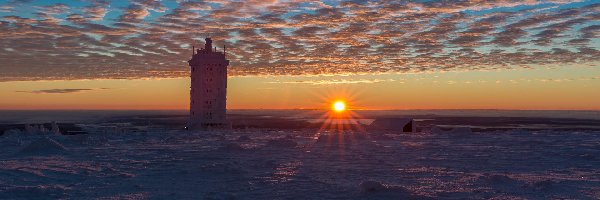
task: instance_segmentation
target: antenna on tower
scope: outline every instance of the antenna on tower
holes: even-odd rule
[[[225,57],[226,55],[226,45],[224,45],[223,49],[223,53]]]
[[[195,46],[192,46],[192,56],[194,56],[195,52]]]

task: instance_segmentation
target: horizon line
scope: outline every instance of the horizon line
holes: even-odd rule
[[[348,111],[422,111],[460,111],[502,111],[600,111],[600,109],[508,109],[486,108],[449,108],[439,109],[435,108],[429,109],[417,108],[419,109],[348,109]],[[190,111],[187,109],[0,109],[0,111]],[[314,110],[328,111],[331,109],[311,108],[291,108],[287,109],[281,108],[244,108],[232,109],[228,108],[227,111],[254,110]]]

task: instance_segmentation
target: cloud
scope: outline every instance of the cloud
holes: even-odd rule
[[[126,22],[130,22],[139,20],[143,19],[151,13],[145,8],[139,5],[132,5],[126,9],[121,17],[121,20]]]
[[[131,4],[124,11],[123,15],[121,15],[120,20],[124,22],[139,22],[150,14],[150,10],[158,12],[164,12],[168,9],[160,3],[160,0],[133,0]]]
[[[16,91],[14,92],[24,93],[43,94],[56,94],[75,93],[87,91],[98,90],[106,90],[111,88],[64,88],[62,89],[46,89],[40,90],[20,91]]]
[[[47,89],[45,90],[41,90],[23,91],[15,91],[18,92],[25,93],[44,94],[58,94],[71,93],[75,93],[85,91],[89,91],[93,89]]]
[[[165,12],[167,9],[161,2],[160,0],[134,0],[130,1],[135,5],[138,5],[147,9],[152,10],[158,12]]]
[[[39,6],[35,8],[37,8],[39,13],[42,13],[48,15],[56,15],[65,13],[69,12],[70,8],[69,6],[65,4],[59,3],[60,4],[56,4],[47,6]]]
[[[102,20],[108,12],[108,10],[109,2],[104,0],[99,0],[95,1],[90,5],[83,8],[82,10],[86,17],[90,19],[90,20],[97,21]]]
[[[12,1],[0,6],[0,11],[5,10],[0,20],[0,81],[76,79],[119,79],[187,77],[190,73],[186,62],[189,58],[192,45],[201,46],[203,37],[210,34],[219,50],[226,44],[230,62],[229,75],[235,76],[258,75],[298,75],[396,73],[465,70],[496,70],[518,68],[529,66],[560,65],[597,63],[600,59],[599,49],[593,41],[598,38],[600,26],[595,23],[599,17],[597,10],[600,4],[589,1],[574,3],[570,1],[535,1],[516,2],[511,0],[485,1],[436,1],[414,2],[380,0],[367,2],[342,0],[338,3],[324,3],[320,1],[228,1],[214,0],[204,1],[180,0],[168,3],[156,0],[134,0],[123,6],[106,0],[86,0],[76,4],[56,4],[36,7],[31,1]],[[35,8],[29,13],[20,13],[23,7]]]
[[[6,5],[2,5],[4,6],[0,6],[0,13],[5,12],[14,12],[14,7],[12,6]]]
[[[326,80],[318,80],[296,81],[280,81],[268,82],[266,83],[282,84],[280,83],[289,84],[298,84],[319,85],[326,85],[345,84],[356,84],[360,83],[365,84],[375,83],[388,82],[394,82],[397,80],[393,79],[371,79],[373,80],[365,79],[330,79]]]
[[[79,22],[85,22],[86,20],[82,15],[76,14],[72,14],[68,15],[66,19],[69,21],[76,23]]]

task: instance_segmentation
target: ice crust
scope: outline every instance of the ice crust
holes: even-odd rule
[[[129,134],[121,133],[91,134],[67,136],[6,135],[0,138],[0,199],[261,199],[564,199],[600,199],[600,131],[528,131],[524,130],[480,132],[474,133],[469,128],[408,134],[369,132],[341,132],[314,130],[246,130],[197,132],[171,131],[167,133],[155,132]]]
[[[449,130],[443,130],[442,128],[435,126],[431,129],[431,133],[438,134],[444,134],[463,135],[469,135],[473,133],[470,127],[455,127]]]
[[[293,148],[296,147],[298,143],[290,139],[282,138],[281,139],[277,139],[269,140],[266,145],[272,147]]]
[[[67,149],[61,144],[53,139],[45,137],[36,140],[32,142],[19,151],[19,154],[24,155],[43,155],[58,154],[67,152]]]

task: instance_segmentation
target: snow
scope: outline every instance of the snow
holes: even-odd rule
[[[290,139],[286,138],[280,138],[282,139],[277,139],[269,140],[266,145],[272,147],[281,147],[285,148],[285,147],[289,148],[293,148],[297,146],[297,142],[294,141]]]
[[[435,126],[431,129],[431,133],[438,134],[444,134],[463,135],[469,135],[473,133],[470,127],[455,127],[451,129],[446,131],[436,126]]]
[[[244,130],[197,132],[178,131],[138,133],[105,133],[64,136],[22,136],[15,140],[16,135],[0,137],[0,199],[251,199],[493,199],[600,199],[600,131],[537,130],[516,130],[479,132],[459,128],[452,131],[436,131],[405,134],[395,134],[375,132],[346,132],[338,133],[312,129],[298,130]],[[460,137],[466,133],[470,137]]]
[[[39,155],[56,154],[63,153],[67,152],[67,150],[63,145],[56,141],[50,138],[44,137],[41,138],[36,140],[32,142],[21,150],[20,149],[19,154],[24,155]]]

